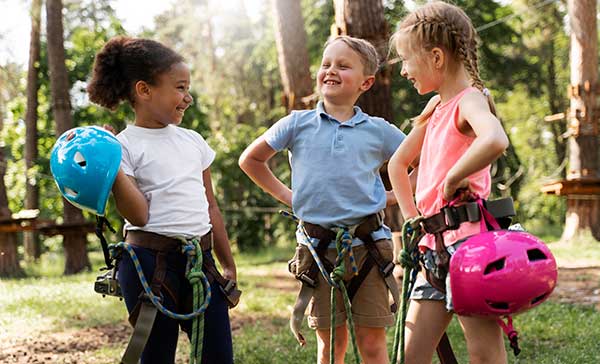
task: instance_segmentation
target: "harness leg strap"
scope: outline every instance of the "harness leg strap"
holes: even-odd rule
[[[139,306],[139,312],[132,336],[124,353],[121,360],[121,364],[138,364],[143,351],[150,335],[157,313],[157,309],[150,301],[146,299]]]
[[[296,277],[302,284],[292,311],[292,314],[290,320],[290,329],[300,345],[305,347],[306,341],[304,336],[300,331],[305,314],[306,309],[311,299],[314,294],[314,290],[318,281],[319,269],[317,264],[314,259],[307,273],[300,274]],[[318,245],[315,249],[325,269],[329,272],[333,269],[332,265],[326,258],[326,252],[331,239],[330,237],[322,237],[319,241]]]
[[[357,236],[363,241],[368,252],[367,258],[364,264],[367,265],[368,271],[364,273],[365,277],[362,278],[361,283],[371,269],[367,264],[371,261],[371,266],[376,264],[383,279],[388,289],[392,296],[394,302],[391,307],[391,311],[395,313],[400,305],[400,292],[396,281],[392,274],[394,266],[393,262],[384,260],[369,232],[367,235],[357,231]],[[362,274],[364,268],[360,270]],[[359,282],[358,286],[360,286]]]
[[[142,353],[149,338],[158,310],[144,292],[140,297],[136,306],[133,310],[129,318],[130,323],[135,327],[131,338],[121,360],[121,364],[137,364],[141,357]],[[157,252],[156,257],[156,264],[151,283],[151,287],[152,291],[155,295],[160,296],[160,292],[166,275],[167,265],[165,252]]]

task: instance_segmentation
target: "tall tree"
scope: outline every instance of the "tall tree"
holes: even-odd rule
[[[31,31],[28,70],[27,87],[27,101],[25,121],[26,132],[24,153],[26,170],[26,188],[25,209],[39,209],[39,189],[36,179],[36,163],[38,156],[38,144],[37,117],[39,81],[40,47],[40,29],[42,0],[33,0],[31,7]],[[24,242],[25,252],[29,259],[39,259],[41,252],[41,247],[38,234],[32,231],[30,232],[24,232]]]
[[[335,10],[335,25],[332,29],[333,35],[347,35],[367,40],[373,44],[377,50],[381,65],[386,61],[388,52],[389,27],[385,18],[383,0],[334,0]],[[373,87],[359,98],[358,105],[367,113],[371,115],[381,117],[389,121],[393,121],[391,97],[391,67],[381,67],[377,74]],[[398,206],[391,206],[386,208],[386,222],[393,231],[401,231],[401,216]],[[387,168],[382,168],[382,176],[387,189],[391,189],[387,172]]]
[[[600,88],[598,84],[598,61],[597,4],[596,0],[569,0],[567,4],[569,13],[569,21],[571,28],[571,43],[570,58],[571,64],[570,109],[568,122],[573,136],[569,138],[568,144],[569,156],[569,168],[566,179],[584,184],[591,183],[595,186],[596,194],[600,187],[598,139],[599,132],[598,127],[599,112],[596,106],[596,98]],[[567,215],[562,240],[571,241],[584,231],[590,231],[595,238],[600,240],[600,200],[596,198],[588,198],[578,195],[567,195]]]
[[[52,99],[53,114],[56,124],[56,136],[73,127],[69,89],[68,75],[65,63],[65,55],[62,16],[62,0],[48,0],[46,4],[47,20],[47,36],[48,58]],[[63,242],[65,254],[65,274],[73,274],[91,267],[87,253],[85,233],[73,231],[64,231],[63,236]],[[84,223],[82,212],[63,198],[63,219],[65,225]]]
[[[384,64],[387,58],[389,37],[389,27],[384,15],[383,0],[334,0],[335,10],[335,26],[332,30],[335,35],[349,35],[367,40],[373,44],[378,52],[380,64]],[[382,67],[377,74],[375,83],[372,88],[361,96],[358,102],[359,106],[368,114],[384,118],[389,121],[393,119],[391,103],[391,67]]]
[[[312,102],[307,102],[306,97],[313,94],[312,80],[311,78],[308,52],[307,45],[307,39],[302,12],[301,5],[298,0],[271,0],[274,16],[275,36],[278,54],[279,67],[286,100],[286,106],[288,111],[296,109],[305,109],[311,106]]]
[[[0,232],[0,277],[12,277],[24,275],[23,271],[20,266],[17,248],[18,244],[16,233],[12,232]],[[0,92],[0,131],[2,131],[6,114],[6,105],[7,101],[14,97],[17,91],[16,81],[12,78],[19,72],[13,65],[7,65],[7,67],[0,67],[0,85],[2,85],[2,92]],[[0,220],[10,220],[12,213],[9,207],[6,189],[5,178],[7,163],[5,155],[5,148],[3,145],[0,149]]]

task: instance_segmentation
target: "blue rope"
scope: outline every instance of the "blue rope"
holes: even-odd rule
[[[179,320],[189,320],[201,315],[206,311],[211,299],[211,288],[207,277],[203,274],[199,277],[204,285],[205,293],[205,299],[198,309],[188,314],[181,314],[175,313],[165,308],[161,303],[161,298],[154,295],[143,272],[141,265],[131,245],[124,242],[121,242],[110,246],[111,250],[122,248],[126,250],[130,256],[133,262],[144,291],[150,300],[159,311],[168,317]],[[187,244],[183,247],[183,251],[188,257],[187,267],[186,271],[196,264],[197,259],[196,254],[196,247],[192,244]]]

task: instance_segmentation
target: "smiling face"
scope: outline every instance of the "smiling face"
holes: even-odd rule
[[[338,104],[345,103],[354,105],[360,94],[369,89],[373,83],[374,75],[365,75],[361,56],[342,41],[334,41],[325,48],[320,68],[317,74],[317,87],[325,102],[330,102]]]
[[[396,44],[396,49],[402,63],[401,72],[401,76],[409,80],[413,85],[417,91],[421,95],[438,90],[441,82],[441,71],[434,66],[434,56],[431,52],[424,49],[413,49],[417,47],[410,47],[408,39],[399,39]]]
[[[190,86],[190,72],[188,67],[184,62],[179,62],[170,67],[169,70],[157,76],[155,85],[147,85],[147,93],[143,98],[143,111],[144,116],[141,121],[136,120],[136,125],[144,127],[154,128],[158,128],[166,126],[170,124],[179,125],[183,118],[185,110],[192,104],[193,100],[189,92]]]

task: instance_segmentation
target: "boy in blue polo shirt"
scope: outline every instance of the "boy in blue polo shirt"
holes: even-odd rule
[[[258,186],[281,202],[291,207],[300,220],[297,236],[300,244],[308,242],[316,248],[321,240],[326,243],[321,259],[329,268],[336,259],[335,234],[333,230],[347,227],[352,235],[352,252],[359,271],[365,270],[357,289],[351,293],[351,310],[355,325],[357,345],[365,363],[388,363],[385,333],[385,327],[393,325],[394,321],[388,298],[388,282],[380,272],[392,258],[391,232],[382,222],[381,212],[387,204],[396,203],[392,193],[386,192],[378,170],[393,154],[405,137],[400,130],[383,119],[367,115],[355,104],[360,95],[373,85],[378,65],[377,51],[368,41],[346,36],[342,36],[326,42],[320,68],[317,74],[317,87],[322,99],[314,110],[294,111],[274,124],[266,133],[254,141],[242,154],[239,161],[240,167]],[[316,330],[318,346],[318,363],[329,363],[330,309],[330,285],[319,273],[310,306],[309,326]],[[343,363],[348,341],[342,297],[338,295],[336,307],[335,363]],[[291,189],[274,176],[267,163],[277,152],[287,148],[291,154],[292,182]],[[296,256],[296,271],[303,271],[301,267],[314,264],[306,246],[299,245]],[[377,266],[364,267],[368,255],[378,256]],[[354,277],[350,268],[343,280],[349,281]],[[367,242],[376,247],[376,253],[366,248]]]

